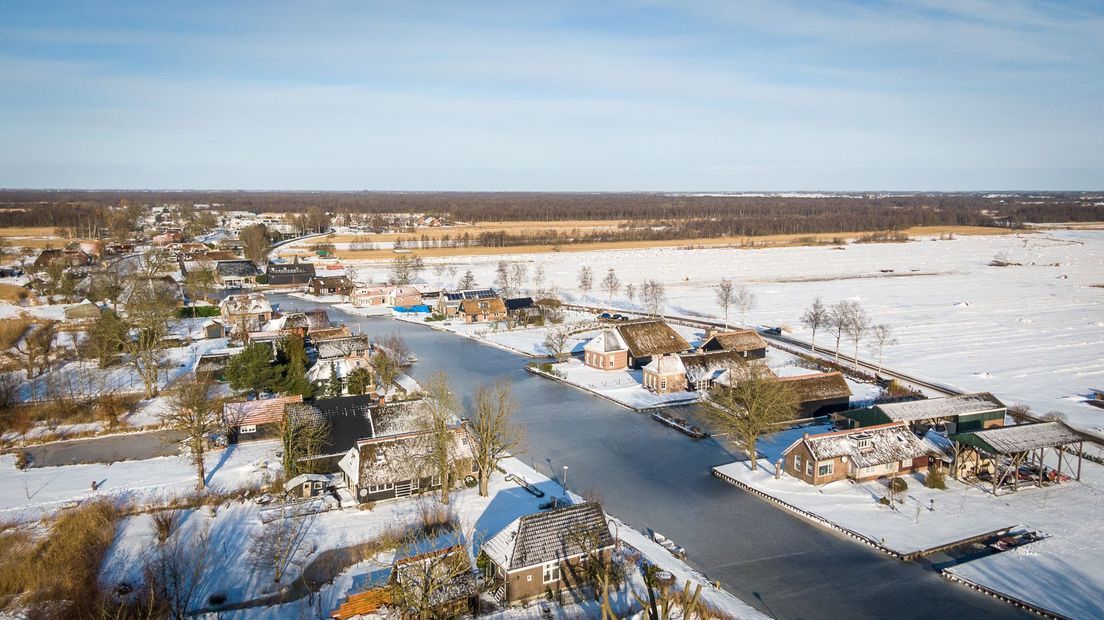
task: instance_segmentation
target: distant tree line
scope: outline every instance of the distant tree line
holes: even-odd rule
[[[631,231],[587,231],[588,240],[655,239],[706,236],[754,236],[768,234],[887,230],[923,225],[989,225],[997,216],[1014,226],[1024,222],[1095,221],[1104,219],[1104,207],[1096,197],[1081,193],[1059,193],[1011,195],[953,194],[863,194],[811,197],[775,196],[709,196],[639,193],[285,192],[201,191],[187,192],[0,190],[0,226],[58,226],[102,216],[105,207],[122,204],[218,204],[220,209],[299,213],[432,213],[465,222],[508,221],[627,220]],[[554,234],[533,232],[525,242],[560,242],[577,234],[561,231]],[[489,233],[474,243],[485,245],[516,245],[518,241],[503,233]]]

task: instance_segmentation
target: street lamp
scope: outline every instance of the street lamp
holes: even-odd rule
[[[568,466],[564,465],[562,468],[562,480],[561,480],[563,488],[563,498],[566,503],[567,497],[567,482]]]

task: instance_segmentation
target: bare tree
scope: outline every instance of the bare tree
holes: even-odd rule
[[[871,321],[865,310],[856,301],[850,305],[847,321],[845,327],[845,331],[848,338],[854,345],[854,354],[853,358],[857,369],[859,365],[859,361],[858,354],[860,342],[868,333],[871,327]]]
[[[32,398],[37,399],[37,391],[35,378],[49,371],[50,367],[50,357],[53,351],[57,328],[57,321],[47,321],[47,322],[29,327],[15,344],[14,350],[27,379],[31,380]]]
[[[255,529],[251,537],[252,543],[249,549],[251,566],[256,569],[271,575],[275,583],[279,583],[293,564],[298,564],[309,553],[306,545],[315,521],[314,515],[308,514],[298,505],[284,505],[277,510],[273,510],[267,518],[271,519],[266,523],[263,516],[262,524]]]
[[[847,301],[841,301],[831,306],[828,311],[827,318],[827,325],[831,333],[835,338],[835,346],[834,357],[837,362],[839,358],[839,352],[841,339],[846,332],[851,310],[851,306],[855,302]]]
[[[378,384],[381,394],[386,394],[401,372],[401,369],[392,356],[382,350],[378,350],[372,358],[372,364],[378,378]]]
[[[880,374],[882,369],[884,347],[896,344],[897,340],[893,335],[890,327],[885,324],[876,324],[872,330],[872,336],[874,340],[872,344],[872,349],[877,355],[878,363],[876,372]]]
[[[641,291],[641,299],[647,312],[653,316],[658,316],[666,300],[665,285],[655,280],[646,280],[643,285]]]
[[[436,473],[441,483],[440,502],[445,505],[449,504],[451,487],[451,481],[454,464],[453,444],[455,435],[452,425],[456,419],[457,403],[445,372],[437,371],[431,375],[424,387],[425,403],[429,415],[425,422],[424,430],[428,438],[429,465]]]
[[[255,224],[242,229],[239,234],[239,238],[242,244],[244,254],[246,258],[258,265],[264,265],[267,259],[267,254],[271,244],[271,236],[267,228],[264,224]]]
[[[608,304],[612,305],[612,297],[620,289],[621,283],[613,268],[609,268],[606,275],[600,284],[603,291],[607,292],[608,300]]]
[[[476,463],[479,468],[479,492],[481,496],[487,497],[490,477],[496,469],[499,461],[507,453],[514,453],[520,446],[523,439],[522,429],[514,423],[513,416],[518,408],[518,404],[512,393],[509,380],[502,379],[489,386],[484,385],[477,387],[473,399],[473,409],[470,415],[470,432],[476,453]]]
[[[611,600],[611,591],[617,591],[625,577],[622,566],[614,562],[608,548],[610,541],[608,525],[603,524],[595,527],[580,526],[568,533],[568,538],[572,545],[578,548],[582,555],[572,563],[567,564],[567,570],[571,572],[575,582],[593,584],[600,607],[602,620],[613,620],[617,617],[612,609]]]
[[[184,290],[193,301],[197,299],[206,299],[215,285],[215,269],[208,263],[200,263],[194,268],[189,270],[185,276],[184,285]]]
[[[545,338],[543,344],[548,353],[557,359],[557,361],[562,361],[565,356],[565,350],[570,337],[568,329],[550,328],[547,333]]]
[[[829,310],[823,303],[821,298],[817,297],[809,308],[805,310],[800,319],[802,324],[806,327],[812,330],[811,342],[810,344],[811,348],[815,353],[815,338],[817,330],[820,326],[825,325],[829,319]]]
[[[391,260],[391,271],[389,279],[391,284],[400,285],[406,285],[416,280],[418,276],[424,267],[424,262],[420,257],[414,256],[400,255]]]
[[[458,598],[466,598],[476,593],[477,589],[464,537],[458,529],[446,534],[412,530],[404,534],[398,548],[394,577],[390,586],[392,604],[406,618],[427,619],[452,616],[443,612],[447,604]],[[426,549],[433,549],[433,552],[426,553]]]
[[[511,265],[510,272],[510,276],[511,286],[516,294],[520,294],[524,288],[525,282],[528,275],[528,267],[523,263],[515,263]]]
[[[125,331],[121,336],[120,348],[127,354],[126,362],[139,374],[143,381],[146,399],[158,395],[160,370],[164,358],[163,342],[169,331],[169,323],[175,308],[175,302],[163,289],[148,287],[135,287],[126,305],[127,322],[134,332],[133,336]]]
[[[729,308],[734,304],[734,286],[732,280],[728,279],[723,279],[715,286],[715,299],[718,305],[722,308],[725,326],[726,330],[728,328]]]
[[[512,283],[508,264],[504,261],[498,261],[496,268],[496,276],[493,285],[502,296],[507,297],[512,297]]]
[[[189,455],[197,476],[196,489],[203,490],[206,484],[206,476],[204,460],[208,436],[218,430],[220,425],[210,393],[210,386],[207,382],[193,381],[180,384],[169,396],[167,406],[161,415],[161,419],[164,424],[183,433],[185,442],[189,449]]]
[[[332,435],[330,425],[324,415],[314,406],[303,403],[293,403],[286,406],[281,420],[280,433],[283,455],[283,464],[285,475],[290,478],[302,473],[319,473],[322,466],[316,459],[323,454],[325,448],[330,442]]]
[[[538,265],[535,270],[533,278],[533,282],[534,288],[538,291],[542,290],[544,284],[545,278],[545,274],[544,270],[543,265]]]
[[[580,290],[584,295],[592,289],[593,283],[593,272],[590,266],[584,265],[580,270],[578,274],[578,286]]]
[[[735,289],[733,300],[733,304],[741,315],[741,323],[746,324],[746,314],[755,308],[757,304],[757,297],[746,286],[740,286]]]
[[[797,412],[798,400],[788,383],[777,380],[767,369],[755,364],[745,364],[728,369],[729,384],[715,386],[704,403],[706,411],[722,426],[738,436],[749,456],[752,470],[757,469],[757,459],[756,442],[761,435],[773,429],[776,424],[793,419]]]
[[[398,365],[402,367],[410,366],[413,354],[410,348],[402,337],[396,333],[392,332],[378,342],[378,347],[386,352],[393,360]]]
[[[468,290],[474,288],[475,284],[475,277],[470,269],[465,272],[465,273],[459,283],[459,288],[462,290]]]
[[[147,560],[145,570],[147,584],[157,600],[163,603],[170,618],[180,620],[190,617],[188,613],[201,583],[207,572],[208,557],[210,548],[210,531],[208,525],[201,532],[189,540],[184,538],[178,530],[167,533],[163,538],[159,535],[159,540],[147,553]]]

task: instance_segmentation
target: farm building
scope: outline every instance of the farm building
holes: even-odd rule
[[[268,284],[275,287],[294,286],[305,286],[315,275],[315,268],[313,264],[309,263],[300,263],[296,262],[291,264],[272,264],[267,267]]]
[[[470,299],[462,300],[455,316],[461,317],[465,322],[472,323],[501,321],[507,318],[507,310],[505,304],[501,297],[494,297],[490,298]]]
[[[699,349],[704,352],[725,351],[737,353],[746,359],[761,359],[765,357],[767,345],[761,336],[753,330],[735,330],[733,331],[714,332],[708,335],[707,339],[700,345]]]
[[[302,403],[302,395],[289,396],[225,403],[223,407],[223,421],[227,431],[230,443],[274,438],[279,436],[279,428],[283,420],[286,405]]]
[[[673,354],[664,354],[652,358],[650,362],[642,368],[642,384],[645,389],[657,393],[665,394],[683,391],[687,390],[687,376],[686,369],[680,356]]]
[[[482,544],[482,551],[494,567],[489,577],[494,580],[491,586],[500,602],[509,606],[543,597],[547,591],[554,593],[566,591],[581,595],[590,585],[577,567],[590,554],[594,554],[604,562],[608,562],[615,544],[603,510],[598,502],[589,502],[523,516],[515,520]]]
[[[935,426],[943,426],[948,434],[960,433],[994,427],[1003,426],[1007,407],[989,392],[939,398],[883,404],[871,408],[846,411],[838,415],[850,421],[850,425],[862,427],[902,421],[907,423],[919,432]]]
[[[617,325],[615,328],[628,349],[627,365],[631,368],[641,368],[651,362],[654,356],[689,352],[692,348],[686,340],[663,321],[658,319],[646,319]]]
[[[239,288],[256,286],[256,278],[260,273],[257,267],[252,261],[242,259],[240,260],[219,260],[215,266],[215,282],[224,288]]]
[[[993,494],[997,495],[1002,490],[1018,491],[1022,482],[1041,487],[1050,483],[1059,483],[1072,478],[1080,481],[1084,442],[1096,440],[1058,421],[989,428],[950,435],[954,456],[952,476],[960,480],[976,480],[989,483]],[[1048,466],[1047,455],[1052,457]]]
[[[896,476],[927,468],[930,454],[938,454],[938,449],[928,442],[917,437],[904,422],[896,422],[858,429],[852,429],[817,435],[806,434],[783,451],[783,468],[786,473],[813,485],[820,485],[848,478],[861,481],[887,476]]]
[[[829,372],[778,378],[778,381],[788,384],[794,392],[799,402],[798,418],[806,418],[832,414],[848,410],[851,391],[841,372]]]
[[[584,345],[584,364],[590,367],[608,371],[625,369],[628,365],[628,347],[617,331],[607,328]]]

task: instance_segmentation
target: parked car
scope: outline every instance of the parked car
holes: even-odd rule
[[[613,318],[610,313],[606,312],[599,315],[599,319],[604,320],[608,320],[612,318]]]
[[[782,331],[781,327],[772,327],[761,330],[764,334],[773,335],[781,335]]]

